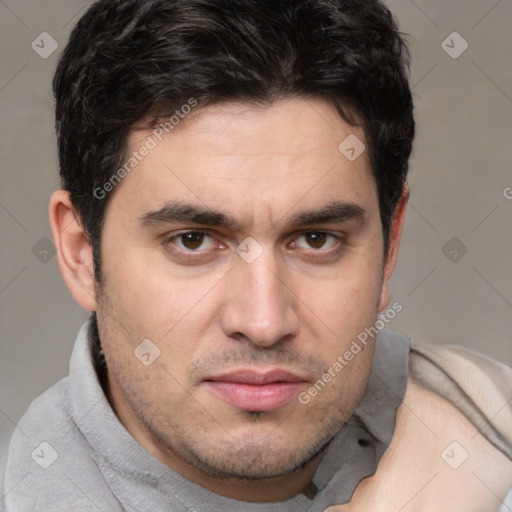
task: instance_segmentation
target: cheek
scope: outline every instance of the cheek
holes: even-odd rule
[[[192,277],[185,272],[181,276],[171,272],[161,261],[155,263],[149,258],[145,259],[143,253],[137,255],[135,251],[131,257],[128,253],[121,263],[107,265],[108,261],[105,257],[105,274],[109,297],[119,316],[130,325],[132,329],[140,335],[148,337],[164,338],[170,332],[185,318],[192,316],[201,316],[204,308],[203,300],[214,287],[219,278],[217,274],[207,274],[197,277]]]
[[[148,392],[159,394],[159,390],[166,388],[168,393],[180,395],[181,387],[174,389],[174,378],[184,385],[188,385],[187,370],[191,362],[204,347],[202,341],[207,338],[207,330],[212,328],[215,309],[220,300],[219,294],[221,287],[215,287],[220,277],[206,274],[198,278],[187,276],[178,277],[157,266],[140,265],[128,258],[121,265],[115,268],[105,266],[106,286],[105,291],[109,305],[104,316],[109,324],[110,352],[116,355],[116,361],[112,361],[110,366],[119,380],[130,384],[130,389],[136,389],[134,382]],[[138,346],[147,338],[152,341],[159,356],[149,368],[144,367],[134,356]]]
[[[304,301],[325,323],[333,328],[368,321],[373,321],[376,314],[380,296],[382,276],[382,269],[373,262],[364,263],[361,258],[357,263],[343,267],[329,279],[318,282],[304,282],[300,287],[300,296]]]
[[[177,401],[183,398],[183,390],[187,385],[186,372],[193,353],[193,347],[189,340],[193,334],[189,331],[187,336],[182,336],[180,317],[171,317],[166,306],[138,296],[129,289],[139,284],[134,280],[125,288],[106,288],[98,304],[98,325],[109,372],[129,401],[138,410],[150,410],[149,404],[153,401],[157,402],[163,393],[167,400]]]
[[[303,325],[306,331],[317,335],[314,346],[307,340],[308,336],[303,337],[304,349],[309,351],[313,350],[327,364],[326,369],[335,375],[330,385],[332,394],[347,393],[354,393],[359,397],[358,390],[366,388],[366,381],[371,365],[373,350],[372,340],[366,336],[364,344],[357,341],[365,336],[365,330],[374,325],[378,314],[377,308],[380,295],[381,269],[376,264],[359,265],[348,269],[334,279],[317,284],[314,290],[311,286],[301,287],[300,297],[314,314],[313,318],[305,307],[304,314],[311,318],[311,324]],[[312,325],[318,326],[316,332]],[[332,367],[337,361],[336,368]],[[323,397],[327,399],[328,393]],[[337,358],[341,356],[341,362]]]

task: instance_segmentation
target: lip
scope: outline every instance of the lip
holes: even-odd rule
[[[227,403],[239,409],[249,411],[270,411],[278,409],[289,403],[307,383],[306,379],[289,371],[278,369],[274,369],[266,372],[256,372],[252,370],[239,370],[207,378],[203,382],[209,389]]]

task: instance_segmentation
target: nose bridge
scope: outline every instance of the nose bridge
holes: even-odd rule
[[[253,343],[263,346],[270,346],[277,342],[287,335],[294,334],[298,326],[293,308],[293,301],[289,290],[281,280],[279,276],[279,268],[274,254],[268,250],[261,254],[256,260],[249,263],[241,258],[236,262],[229,285],[232,289],[232,293],[223,313],[223,322],[226,333],[231,336],[238,334],[250,339]]]

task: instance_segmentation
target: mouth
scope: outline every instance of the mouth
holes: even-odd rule
[[[266,372],[256,372],[252,370],[241,370],[207,378],[203,382],[210,390],[225,402],[241,410],[258,412],[276,410],[288,404],[308,383],[306,379],[296,374],[283,370],[274,369]]]

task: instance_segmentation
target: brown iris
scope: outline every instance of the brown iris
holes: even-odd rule
[[[309,232],[304,234],[308,244],[312,247],[316,249],[318,249],[324,246],[326,241],[327,235],[326,233],[316,232]]]
[[[184,246],[188,249],[192,250],[196,249],[201,246],[204,240],[204,233],[196,232],[186,233],[181,235],[182,242]]]

